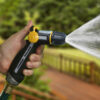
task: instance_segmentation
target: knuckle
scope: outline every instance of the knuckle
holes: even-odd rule
[[[31,54],[30,57],[30,59],[33,59],[35,55],[36,54]]]
[[[41,60],[41,56],[36,54],[32,54],[29,58],[31,60],[35,60],[40,61]]]
[[[32,66],[35,67],[39,67],[40,66],[40,62],[36,63],[33,63]]]

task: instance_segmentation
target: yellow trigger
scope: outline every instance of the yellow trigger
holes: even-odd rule
[[[36,31],[35,32],[36,28],[34,28],[34,31],[30,32],[28,36],[28,38],[29,42],[34,43],[35,43],[39,40],[39,36],[37,32]]]

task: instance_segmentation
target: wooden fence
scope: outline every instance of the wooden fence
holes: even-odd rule
[[[64,96],[60,93],[54,90],[51,90],[50,93],[45,93],[30,87],[22,84],[21,84],[16,88],[18,89],[14,89],[11,94],[11,99],[9,100],[20,100],[16,97],[20,97],[24,99],[22,100],[66,100],[65,96]],[[2,91],[4,87],[5,82],[4,78],[2,81],[0,78],[0,94],[1,92]]]
[[[100,84],[100,67],[98,66],[97,65],[95,62],[85,59],[77,57],[66,56],[61,54],[56,54],[48,52],[44,52],[44,57],[42,62],[43,64],[55,69],[60,71],[61,72],[66,73],[79,78],[88,82]]]

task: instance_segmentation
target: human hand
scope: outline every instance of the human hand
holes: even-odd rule
[[[14,58],[19,51],[25,46],[26,42],[24,39],[26,35],[27,35],[29,31],[31,26],[32,26],[32,21],[29,21],[28,25],[23,29],[20,31],[14,34],[3,43],[0,47],[0,72],[6,74]],[[34,68],[36,68],[40,66],[41,62],[42,53],[41,53],[43,50],[42,51],[43,47],[44,46],[39,46],[37,49],[36,54],[31,54],[29,58],[29,61],[27,62],[26,63],[27,68],[31,68],[29,69],[25,69],[23,70],[23,74],[27,76],[32,75],[33,71],[31,70]]]

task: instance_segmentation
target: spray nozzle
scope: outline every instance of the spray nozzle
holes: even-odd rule
[[[52,39],[52,44],[57,45],[65,44],[65,42],[66,34],[62,32],[58,32],[54,31],[52,35],[51,41]]]

